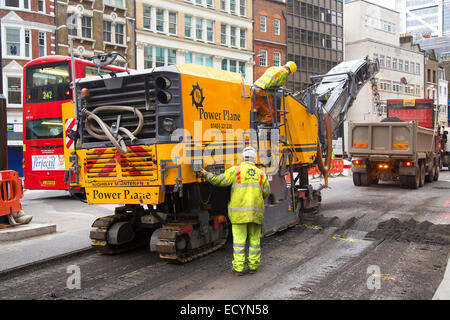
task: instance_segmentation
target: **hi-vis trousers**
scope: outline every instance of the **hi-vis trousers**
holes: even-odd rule
[[[261,254],[260,243],[260,237],[261,233],[262,225],[257,224],[253,223],[245,223],[243,224],[232,224],[233,244],[233,262],[232,262],[234,270],[239,272],[243,272],[246,260],[245,257],[245,249],[247,240],[247,236],[249,239],[249,244],[248,265],[249,269],[253,270],[257,269],[260,263]]]

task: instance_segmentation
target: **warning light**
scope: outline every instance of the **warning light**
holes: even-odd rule
[[[68,96],[70,95],[70,91],[68,89],[65,94]]]

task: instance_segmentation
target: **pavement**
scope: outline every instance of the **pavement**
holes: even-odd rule
[[[0,273],[32,264],[49,260],[86,250],[90,250],[90,243],[89,234],[92,224],[96,218],[113,214],[115,206],[109,205],[90,205],[70,197],[67,191],[25,190],[21,203],[25,214],[34,216],[30,224],[13,228],[2,229],[3,237],[0,237]],[[14,232],[19,235],[4,235]],[[7,238],[14,239],[14,237],[19,240],[3,240]],[[26,234],[27,238],[23,239],[18,239]],[[36,230],[43,234],[35,234]],[[43,230],[48,232],[40,232]]]
[[[0,274],[31,265],[90,250],[89,233],[93,222],[96,218],[113,214],[115,205],[90,205],[70,197],[67,191],[58,191],[25,190],[23,198],[21,202],[25,213],[34,216],[30,225],[56,225],[56,232],[14,241],[0,241]],[[450,300],[450,257],[441,283],[433,296],[433,300]],[[312,184],[319,183],[320,179],[314,179]]]

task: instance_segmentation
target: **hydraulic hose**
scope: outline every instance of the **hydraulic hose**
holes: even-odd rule
[[[87,131],[90,135],[96,139],[101,140],[109,140],[117,149],[120,153],[125,154],[127,153],[127,147],[121,135],[117,138],[112,134],[111,129],[97,114],[103,111],[110,111],[121,112],[126,111],[131,112],[137,116],[139,120],[137,128],[132,132],[126,128],[120,126],[117,130],[123,133],[130,138],[133,143],[137,140],[136,135],[139,134],[143,127],[144,123],[144,117],[142,113],[137,109],[132,107],[126,106],[101,106],[103,107],[98,107],[91,111],[84,109],[83,112],[88,115],[88,116],[85,122],[85,127]],[[93,126],[92,121],[95,121],[99,127]]]
[[[322,151],[320,143],[320,141],[318,141],[318,153],[317,151],[318,159],[318,166],[324,177],[325,183],[325,187],[328,188],[328,173],[331,166],[332,156],[332,127],[330,115],[326,112],[324,115],[326,131],[327,147],[325,158],[325,164],[322,157]]]

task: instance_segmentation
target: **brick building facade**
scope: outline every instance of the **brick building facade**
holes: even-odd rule
[[[117,52],[127,58],[129,68],[136,68],[135,53],[135,0],[58,0],[56,6],[56,25],[58,30],[56,32],[56,54],[66,55],[70,55],[69,48],[69,34],[73,40],[73,50],[74,56],[86,59],[89,59],[96,55],[108,52]],[[125,66],[125,61],[119,57],[114,64]]]
[[[286,0],[255,0],[253,8],[254,23],[253,28],[253,36],[255,57],[254,70],[254,80],[258,79],[265,71],[268,67],[284,65],[286,62],[286,51],[287,46],[286,41]]]

